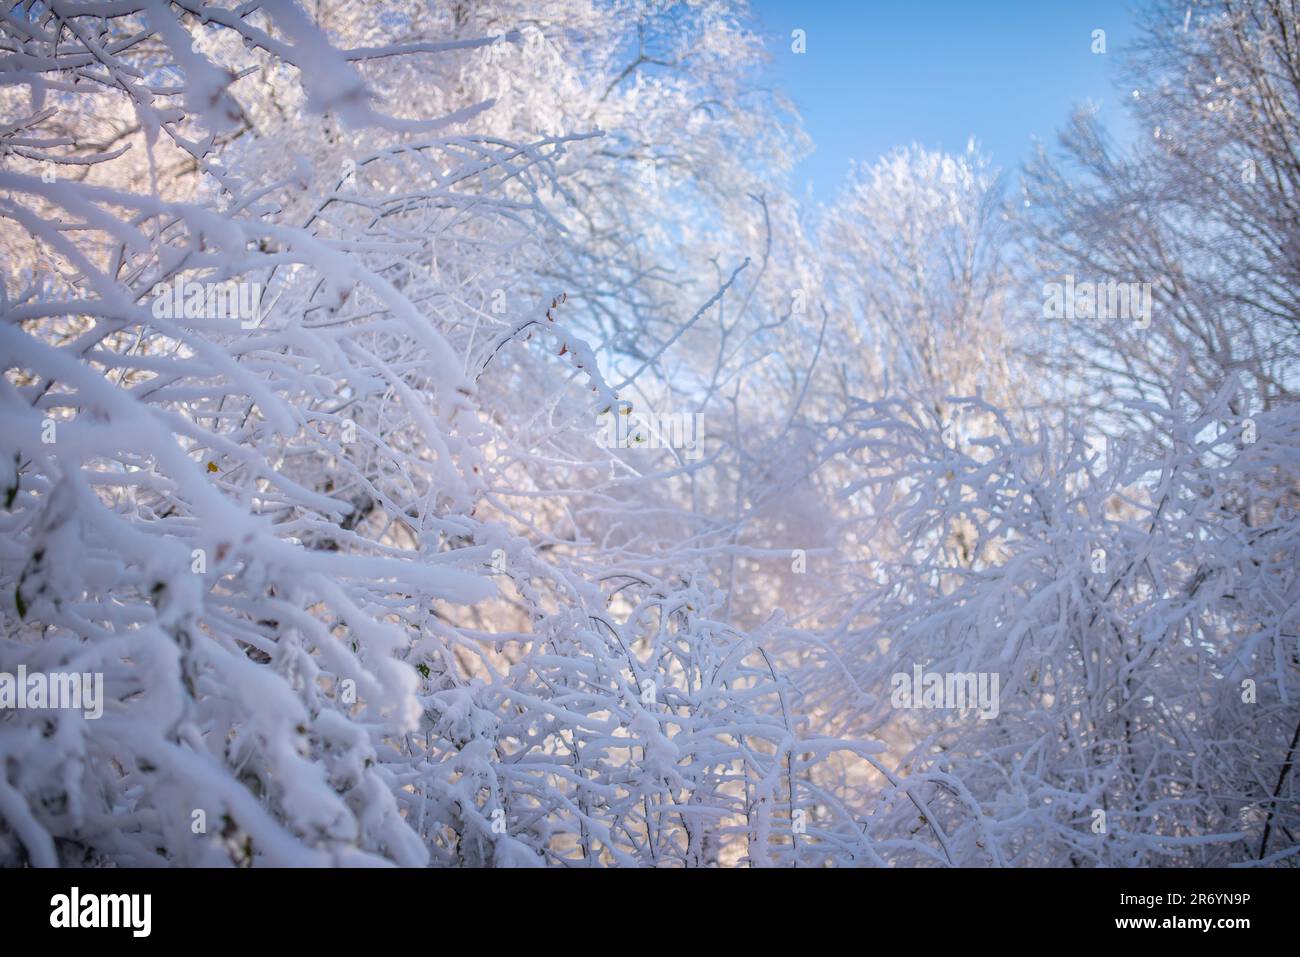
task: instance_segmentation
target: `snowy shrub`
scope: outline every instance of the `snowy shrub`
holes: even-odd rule
[[[521,32],[368,45],[377,24],[335,8],[330,32],[290,1],[249,11],[157,2],[138,13],[93,3],[67,13],[23,6],[4,23],[5,40],[25,53],[5,95],[3,198],[3,425],[2,668],[104,674],[104,716],[41,709],[12,711],[0,725],[3,860],[39,864],[445,864],[812,862],[865,852],[853,814],[840,806],[805,831],[794,805],[834,806],[811,791],[806,767],[839,748],[866,754],[879,746],[836,742],[809,732],[793,687],[764,653],[764,637],[727,624],[705,551],[688,562],[611,549],[607,539],[629,535],[588,501],[570,530],[552,452],[585,458],[602,474],[617,463],[590,438],[596,415],[626,412],[590,345],[570,327],[564,288],[538,289],[566,234],[565,151],[599,131],[511,140],[472,131],[487,103],[458,104],[441,76],[424,85],[447,112],[433,118],[408,96],[402,116],[381,111],[386,94],[431,60],[523,41]],[[530,402],[554,415],[529,435]],[[600,498],[630,500],[638,481]]]
[[[1293,405],[1258,417],[1258,441],[1242,445],[1242,425],[1232,418],[1233,390],[1227,387],[1208,408],[1188,408],[1174,389],[1170,408],[1156,413],[1159,432],[1101,444],[1081,431],[1019,426],[977,399],[953,399],[963,416],[993,416],[997,425],[988,433],[949,445],[932,413],[908,399],[862,403],[841,451],[858,458],[864,477],[844,494],[862,505],[865,529],[886,528],[904,544],[883,580],[862,569],[862,596],[850,611],[859,622],[836,635],[854,678],[826,708],[847,713],[859,687],[883,690],[898,673],[998,675],[996,719],[948,710],[901,709],[882,692],[860,726],[914,743],[902,764],[946,833],[944,860],[968,865],[1212,865],[1293,854],[1294,843],[1241,829],[1241,814],[1254,808],[1275,834],[1294,833],[1297,785],[1284,771],[1294,755],[1300,685],[1295,635],[1300,538],[1294,520],[1300,423]]]

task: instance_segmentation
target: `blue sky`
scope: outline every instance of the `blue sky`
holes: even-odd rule
[[[810,180],[815,200],[831,201],[852,160],[872,160],[895,147],[916,141],[926,147],[960,151],[973,136],[998,167],[1011,171],[1029,155],[1033,134],[1051,146],[1073,107],[1091,100],[1099,105],[1101,118],[1122,141],[1126,135],[1120,91],[1113,84],[1119,62],[1116,54],[1138,35],[1134,12],[1141,0],[889,0],[751,0],[766,44],[774,56],[769,82],[789,95],[801,112],[816,151],[796,168],[794,185],[801,191]],[[791,53],[791,30],[806,30],[807,53]],[[1093,29],[1105,29],[1107,54],[1091,53]]]

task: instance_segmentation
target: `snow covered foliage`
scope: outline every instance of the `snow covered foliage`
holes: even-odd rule
[[[923,671],[997,676],[992,706],[964,721],[924,707],[898,711],[898,697],[884,694],[856,718],[864,731],[904,723],[913,748],[904,760],[911,782],[925,781],[935,817],[948,836],[942,852],[953,862],[999,865],[1210,866],[1295,851],[1289,837],[1266,845],[1262,827],[1294,833],[1297,816],[1290,783],[1277,777],[1294,743],[1300,682],[1295,656],[1300,530],[1296,528],[1294,470],[1300,422],[1292,405],[1259,417],[1259,441],[1243,446],[1227,388],[1213,405],[1195,410],[1180,404],[1157,413],[1159,428],[1146,446],[1016,424],[979,400],[955,401],[961,414],[996,418],[987,434],[946,440],[943,427],[923,405],[905,401],[864,402],[855,412],[843,450],[862,463],[863,479],[845,493],[864,503],[863,535],[884,534],[902,543],[886,577],[867,564],[860,571],[861,588],[834,639],[855,664],[826,709],[848,713],[858,688],[889,689],[892,675]]]
[[[806,145],[793,111],[761,81],[763,46],[742,3],[611,0],[353,3],[21,0],[0,16],[0,844],[5,866],[712,866],[1296,864],[1297,799],[1300,432],[1284,282],[1267,285],[1268,338],[1192,321],[1244,293],[1181,231],[1179,282],[1158,286],[1157,353],[1139,335],[1043,326],[1038,290],[1058,269],[1148,278],[1152,262],[1124,260],[1143,244],[1091,235],[1084,210],[1121,202],[1117,168],[1166,184],[1186,174],[1172,159],[1125,165],[1091,153],[1101,185],[1080,186],[1042,159],[1025,186],[1036,201],[1021,215],[975,147],[954,157],[913,147],[857,169],[837,204],[814,222],[787,190],[787,171]],[[1208,12],[1182,43],[1199,68],[1258,47],[1238,37],[1263,3]],[[97,675],[103,691],[83,708],[4,696],[12,675]],[[1233,253],[1266,212],[1295,198],[1284,174],[1260,208],[1233,187]],[[1214,196],[1182,190],[1178,203],[1148,205],[1150,236],[1183,229]],[[927,698],[926,674],[972,677],[968,708]],[[1291,224],[1270,216],[1260,271],[1288,261]],[[1254,128],[1217,127],[1225,156]],[[1269,130],[1280,158],[1300,137],[1284,125]],[[1163,111],[1194,127],[1192,99]]]
[[[620,248],[657,213],[645,196],[605,191],[621,172],[589,149],[619,76],[582,101],[545,87],[564,135],[517,131],[548,116],[531,97],[520,115],[491,114],[482,76],[505,77],[499,57],[540,56],[572,34],[503,7],[475,33],[470,6],[452,8],[452,24],[425,20],[422,7],[323,5],[313,17],[288,0],[245,9],[188,3],[20,5],[7,14],[3,195],[5,275],[3,338],[3,669],[104,673],[104,716],[45,709],[14,710],[1,727],[4,860],[40,864],[447,864],[821,862],[862,844],[853,813],[838,806],[815,842],[792,839],[790,802],[819,803],[805,769],[837,748],[867,754],[876,747],[812,734],[792,686],[763,651],[770,634],[729,625],[703,548],[654,555],[619,512],[653,507],[633,494],[643,478],[592,437],[597,419],[629,412],[584,335],[607,300],[632,304],[622,319],[643,322],[640,368],[652,367],[680,332],[656,332],[672,309],[655,300],[638,321],[638,300],[673,284],[592,271],[603,249],[575,244],[560,219],[575,217]],[[636,8],[592,12],[584,60],[610,59]],[[666,502],[649,535],[672,537],[674,504]],[[667,88],[656,121],[666,128],[681,105]],[[563,281],[584,272],[586,287],[625,286],[605,298]],[[694,303],[700,316],[724,297],[721,283]],[[721,63],[737,41],[730,26],[710,60]]]

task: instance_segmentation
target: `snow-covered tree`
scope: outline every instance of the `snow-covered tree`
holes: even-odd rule
[[[1152,304],[1148,317],[1044,319],[1040,365],[1072,386],[1075,400],[1106,414],[1142,408],[1127,400],[1160,401],[1172,369],[1187,364],[1187,389],[1196,402],[1208,403],[1229,378],[1241,379],[1237,416],[1295,400],[1298,329],[1300,167],[1294,146],[1300,137],[1300,52],[1294,5],[1280,0],[1181,1],[1156,3],[1144,18],[1144,42],[1130,57],[1123,77],[1128,111],[1138,135],[1131,149],[1119,149],[1088,110],[1080,111],[1060,137],[1060,158],[1042,150],[1026,171],[1022,200],[1029,241],[1026,246],[1027,295],[1038,303],[1043,285],[1072,275],[1076,282],[1149,284]]]
[[[475,78],[511,76],[500,56],[546,66],[560,37],[579,51],[570,71],[613,54],[621,12],[575,4],[540,24],[505,6],[472,30],[478,7],[452,6],[448,25],[415,9],[276,3],[240,8],[158,1],[139,10],[110,4],[18,5],[5,17],[3,40],[15,64],[4,100],[2,196],[4,417],[3,668],[104,673],[104,716],[24,709],[4,721],[3,858],[34,863],[445,864],[807,862],[870,856],[852,812],[810,789],[809,765],[839,750],[866,756],[879,747],[811,735],[793,687],[764,649],[774,629],[745,631],[727,622],[727,595],[709,580],[715,546],[651,556],[619,509],[690,512],[635,467],[594,496],[589,485],[627,457],[592,441],[595,417],[625,414],[630,375],[610,385],[562,280],[583,274],[574,296],[616,285],[617,323],[659,336],[621,349],[655,378],[681,331],[666,325],[671,308],[691,300],[697,320],[735,294],[725,279],[704,295],[654,302],[659,331],[635,307],[673,284],[593,271],[602,260],[593,233],[573,244],[573,216],[607,234],[579,187],[596,196],[639,156],[590,152],[601,104],[640,64],[575,102],[588,120],[539,108],[571,103],[563,83],[538,87],[502,131]],[[722,47],[671,69],[692,82],[745,34],[712,6],[697,11]],[[672,113],[689,105],[668,83],[647,157],[707,170],[704,156],[660,156]],[[671,141],[711,155],[746,134],[744,126],[705,126],[700,134]],[[616,226],[631,236],[653,207],[632,193]],[[738,123],[758,123],[725,88],[714,106]],[[662,242],[636,255],[681,253]],[[826,820],[797,826],[815,804]],[[670,533],[656,518],[648,544]]]
[[[806,142],[791,109],[762,82],[763,45],[742,2],[652,0],[341,3],[21,0],[0,18],[0,674],[102,674],[102,712],[0,702],[0,863],[44,865],[758,866],[1295,864],[1297,816],[1297,454],[1288,153],[1295,145],[1285,4],[1225,2],[1157,31],[1138,108],[1161,133],[1122,160],[1092,131],[1076,145],[1093,180],[1036,165],[1024,204],[1002,205],[999,181],[975,149],[953,156],[913,147],[858,167],[837,202],[817,216],[790,195],[786,178]],[[1049,322],[1023,293],[1065,270],[1140,280],[1166,268],[1150,339]],[[915,671],[998,677],[991,714],[899,706],[897,678]],[[1248,144],[1268,154],[1252,184],[1224,173]]]

